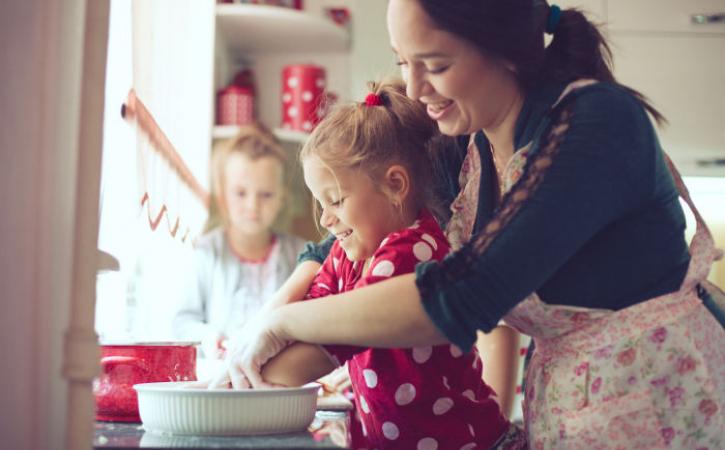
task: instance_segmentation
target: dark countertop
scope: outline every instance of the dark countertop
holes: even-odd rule
[[[192,449],[250,449],[277,450],[288,449],[292,450],[325,449],[350,449],[349,414],[345,412],[318,411],[315,419],[307,431],[297,433],[261,436],[189,436],[160,434],[145,431],[140,423],[96,422],[93,444],[95,450],[117,450],[134,448],[167,449],[183,448]]]

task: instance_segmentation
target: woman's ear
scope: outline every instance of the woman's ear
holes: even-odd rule
[[[383,186],[384,190],[388,195],[393,203],[400,205],[403,205],[410,193],[411,180],[407,169],[401,165],[396,164],[391,166],[386,170],[383,181]]]

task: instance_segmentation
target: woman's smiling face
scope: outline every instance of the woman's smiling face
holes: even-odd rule
[[[514,73],[502,62],[486,56],[471,43],[451,33],[441,30],[426,13],[417,0],[390,0],[387,16],[391,45],[397,56],[409,97],[425,104],[430,117],[436,120],[442,133],[453,136],[468,134],[496,125],[511,99],[512,88],[517,89]]]

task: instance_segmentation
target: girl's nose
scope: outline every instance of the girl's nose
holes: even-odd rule
[[[331,227],[334,223],[335,217],[328,210],[328,208],[323,208],[320,218],[320,224],[322,227],[327,228]]]

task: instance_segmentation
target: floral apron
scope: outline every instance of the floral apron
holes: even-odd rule
[[[530,449],[683,449],[712,450],[725,448],[725,428],[723,409],[725,405],[725,331],[699,297],[697,292],[705,286],[716,289],[705,281],[712,263],[722,257],[722,252],[716,249],[711,234],[693,203],[677,169],[666,158],[679,192],[697,218],[697,229],[690,246],[691,261],[684,281],[679,291],[642,302],[618,311],[555,305],[542,302],[535,293],[514,308],[505,318],[506,323],[534,338],[535,349],[526,374],[524,417]],[[510,188],[520,171],[514,168],[521,165],[512,160],[504,176],[504,185]],[[515,160],[525,159],[525,152],[513,156]],[[722,291],[712,293],[721,301]]]

